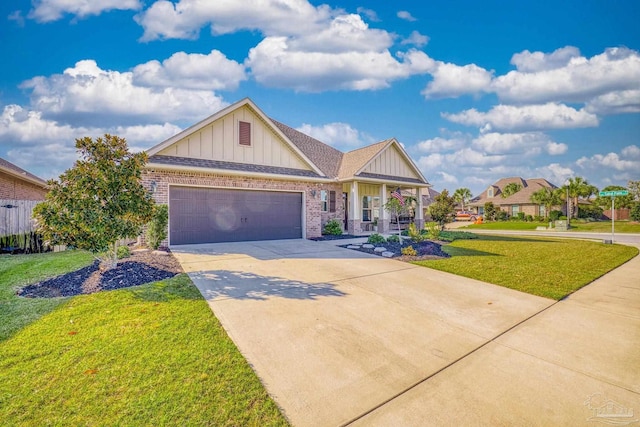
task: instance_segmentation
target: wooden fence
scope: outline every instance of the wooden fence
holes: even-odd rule
[[[17,235],[34,231],[34,222],[32,218],[33,207],[41,201],[21,200],[14,200],[0,199],[0,236]]]

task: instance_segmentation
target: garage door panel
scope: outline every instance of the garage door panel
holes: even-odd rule
[[[218,242],[229,242],[249,240],[264,240],[298,238],[302,238],[302,195],[298,193],[246,190],[198,188],[194,187],[170,187],[170,244],[180,244]]]

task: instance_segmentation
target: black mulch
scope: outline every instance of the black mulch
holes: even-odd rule
[[[309,238],[309,240],[318,241],[336,240],[345,239],[351,239],[361,237],[363,236],[359,236],[347,234],[343,234],[341,235],[322,235],[321,237],[317,237]]]
[[[129,287],[136,286],[173,277],[177,274],[182,273],[182,268],[172,254],[160,255],[149,252],[133,253],[129,258],[120,260],[117,266],[105,271],[100,270],[98,260],[91,265],[69,273],[26,286],[18,291],[18,295],[30,298],[44,298],[72,296]]]
[[[355,250],[381,256],[381,252],[374,252],[375,247],[383,247],[387,249],[387,251],[394,253],[394,258],[398,257],[403,260],[408,261],[427,259],[446,258],[451,256],[443,251],[440,244],[428,241],[418,243],[414,242],[396,243],[387,243],[375,244],[373,248],[365,248],[361,247]],[[401,249],[409,246],[412,246],[417,252],[417,256],[408,256],[402,255]],[[349,245],[341,245],[341,247],[346,247]]]

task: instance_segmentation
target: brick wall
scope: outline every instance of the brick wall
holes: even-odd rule
[[[321,210],[320,190],[324,190],[328,193],[331,191],[335,191],[336,198],[335,207],[335,212],[329,212],[329,205],[326,212],[321,212],[321,223],[322,229],[331,219],[336,219],[342,227],[344,233],[345,230],[344,217],[345,217],[343,197],[343,191],[342,184],[318,184],[317,187],[318,188],[316,197],[318,206]]]
[[[342,189],[340,185],[315,183],[300,181],[290,181],[234,176],[228,176],[221,174],[213,174],[194,172],[170,171],[148,169],[143,173],[142,180],[144,187],[151,189],[152,182],[156,182],[156,190],[153,196],[157,203],[168,204],[170,184],[191,186],[214,187],[236,189],[260,189],[278,191],[301,191],[305,193],[305,229],[307,238],[320,236],[322,228],[322,215],[320,203],[320,189],[340,191],[336,194],[342,195]],[[336,208],[342,209],[341,200],[336,202]],[[315,191],[315,197],[312,196],[312,191]],[[166,240],[163,245],[167,244]]]
[[[47,190],[40,187],[7,174],[0,172],[0,199],[27,200],[44,200]]]

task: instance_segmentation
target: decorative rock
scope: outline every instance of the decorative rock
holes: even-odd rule
[[[147,248],[140,248],[130,251],[133,253],[142,253],[149,252],[149,249]]]
[[[378,253],[382,252],[386,252],[387,250],[386,248],[382,247],[375,247],[374,252]]]
[[[385,251],[384,253],[383,251],[381,255],[384,257],[390,258],[394,256],[394,253],[389,251]]]
[[[152,253],[154,254],[152,255],[167,256],[170,254],[168,252],[159,250],[154,250]]]
[[[373,249],[375,246],[372,244],[364,244],[363,243],[362,248],[369,249]]]
[[[359,249],[361,248],[360,245],[349,245],[348,244],[347,249]]]

